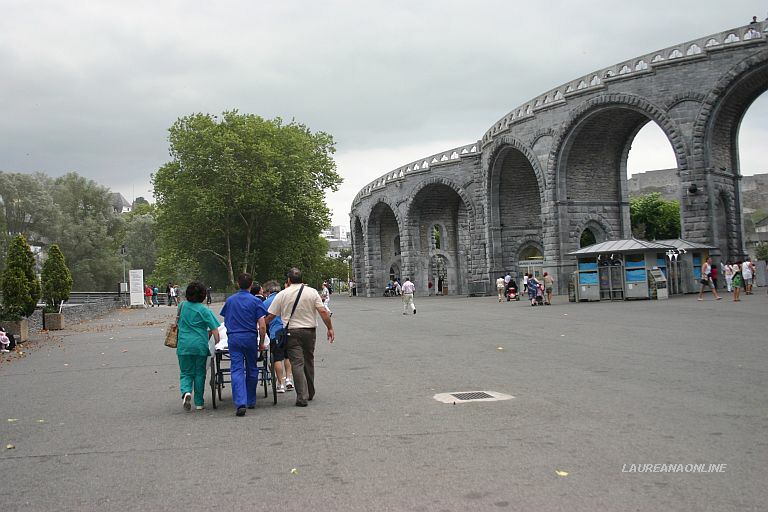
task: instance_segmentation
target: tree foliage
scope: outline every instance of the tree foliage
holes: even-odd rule
[[[68,254],[73,280],[73,290],[94,291],[113,290],[122,277],[122,263],[119,257],[120,236],[124,228],[124,220],[113,211],[109,190],[75,173],[69,173],[55,180],[53,192],[54,201],[60,211],[60,221],[54,241],[58,243],[63,253]]]
[[[23,316],[28,317],[33,313],[40,297],[40,284],[35,273],[35,259],[29,246],[24,236],[19,234],[10,242],[6,258],[6,266],[2,276],[3,306],[3,316],[10,319],[17,319]]]
[[[768,261],[768,242],[762,242],[756,245],[756,256],[758,260]]]
[[[49,309],[54,309],[57,304],[69,299],[70,293],[72,289],[73,281],[69,268],[66,265],[65,258],[58,245],[54,244],[48,249],[48,254],[44,263],[41,274],[43,299]]]
[[[331,136],[322,132],[312,132],[304,125],[294,122],[286,124],[279,119],[266,120],[256,116],[230,111],[220,117],[203,114],[196,114],[178,119],[169,131],[171,161],[161,167],[153,177],[157,211],[157,232],[162,254],[169,252],[199,261],[205,269],[205,262],[214,262],[225,273],[227,282],[234,286],[236,273],[249,272],[261,279],[281,274],[291,265],[303,267],[305,273],[323,257],[318,235],[329,223],[329,210],[325,203],[325,190],[336,190],[341,179],[335,171],[334,144]]]
[[[668,201],[663,199],[660,193],[652,193],[630,199],[630,212],[632,232],[635,237],[641,239],[653,240],[679,238],[680,234],[680,205],[678,201]]]
[[[159,285],[169,283],[178,284],[182,287],[191,282],[196,280],[200,280],[201,271],[198,261],[188,256],[172,251],[168,251],[158,256],[152,274],[145,274],[145,280],[150,283]]]

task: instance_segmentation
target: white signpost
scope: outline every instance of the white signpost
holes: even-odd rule
[[[143,269],[129,270],[130,294],[130,306],[144,306],[144,292]]]

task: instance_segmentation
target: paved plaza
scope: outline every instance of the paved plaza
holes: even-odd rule
[[[695,295],[663,301],[569,304],[560,296],[553,307],[530,307],[524,302],[499,304],[495,298],[416,297],[417,315],[403,316],[400,299],[332,297],[337,343],[327,344],[324,327],[318,329],[317,396],[307,409],[294,407],[292,393],[281,395],[277,406],[264,399],[243,418],[235,418],[228,387],[221,408],[188,413],[181,408],[175,353],[162,345],[164,327],[176,313],[174,308],[120,311],[25,345],[26,356],[0,362],[0,509],[6,512],[28,510],[322,510],[464,511],[469,510],[582,511],[649,511],[764,510],[768,497],[765,472],[768,459],[768,320],[768,298],[763,287],[737,304],[729,300],[697,302]],[[433,395],[463,391],[491,391],[514,396],[506,401],[447,404],[436,401]],[[645,464],[681,464],[655,468],[673,470],[692,464],[724,464],[722,473],[629,472]]]

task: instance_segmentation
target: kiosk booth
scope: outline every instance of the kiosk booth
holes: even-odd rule
[[[697,293],[700,287],[699,282],[701,278],[701,267],[715,247],[709,245],[692,242],[681,239],[658,240],[657,243],[672,246],[674,250],[669,250],[657,256],[659,268],[664,272],[668,282],[669,295],[677,294]]]
[[[657,242],[634,239],[607,241],[582,248],[568,254],[576,257],[578,264],[576,274],[575,289],[577,301],[620,300],[663,298],[665,293],[658,294],[659,289],[667,290],[666,261],[665,255],[669,251],[677,252],[674,246]],[[653,270],[661,270],[661,272],[650,272]]]

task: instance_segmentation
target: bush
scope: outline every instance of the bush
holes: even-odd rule
[[[6,265],[0,285],[3,292],[3,315],[9,320],[18,320],[22,316],[28,317],[33,313],[40,297],[40,285],[35,274],[35,259],[23,235],[17,235],[10,243],[6,259]]]
[[[66,265],[64,256],[57,244],[53,244],[50,248],[42,269],[43,298],[46,304],[46,311],[50,312],[55,311],[58,304],[69,299],[73,281],[70,271]]]

